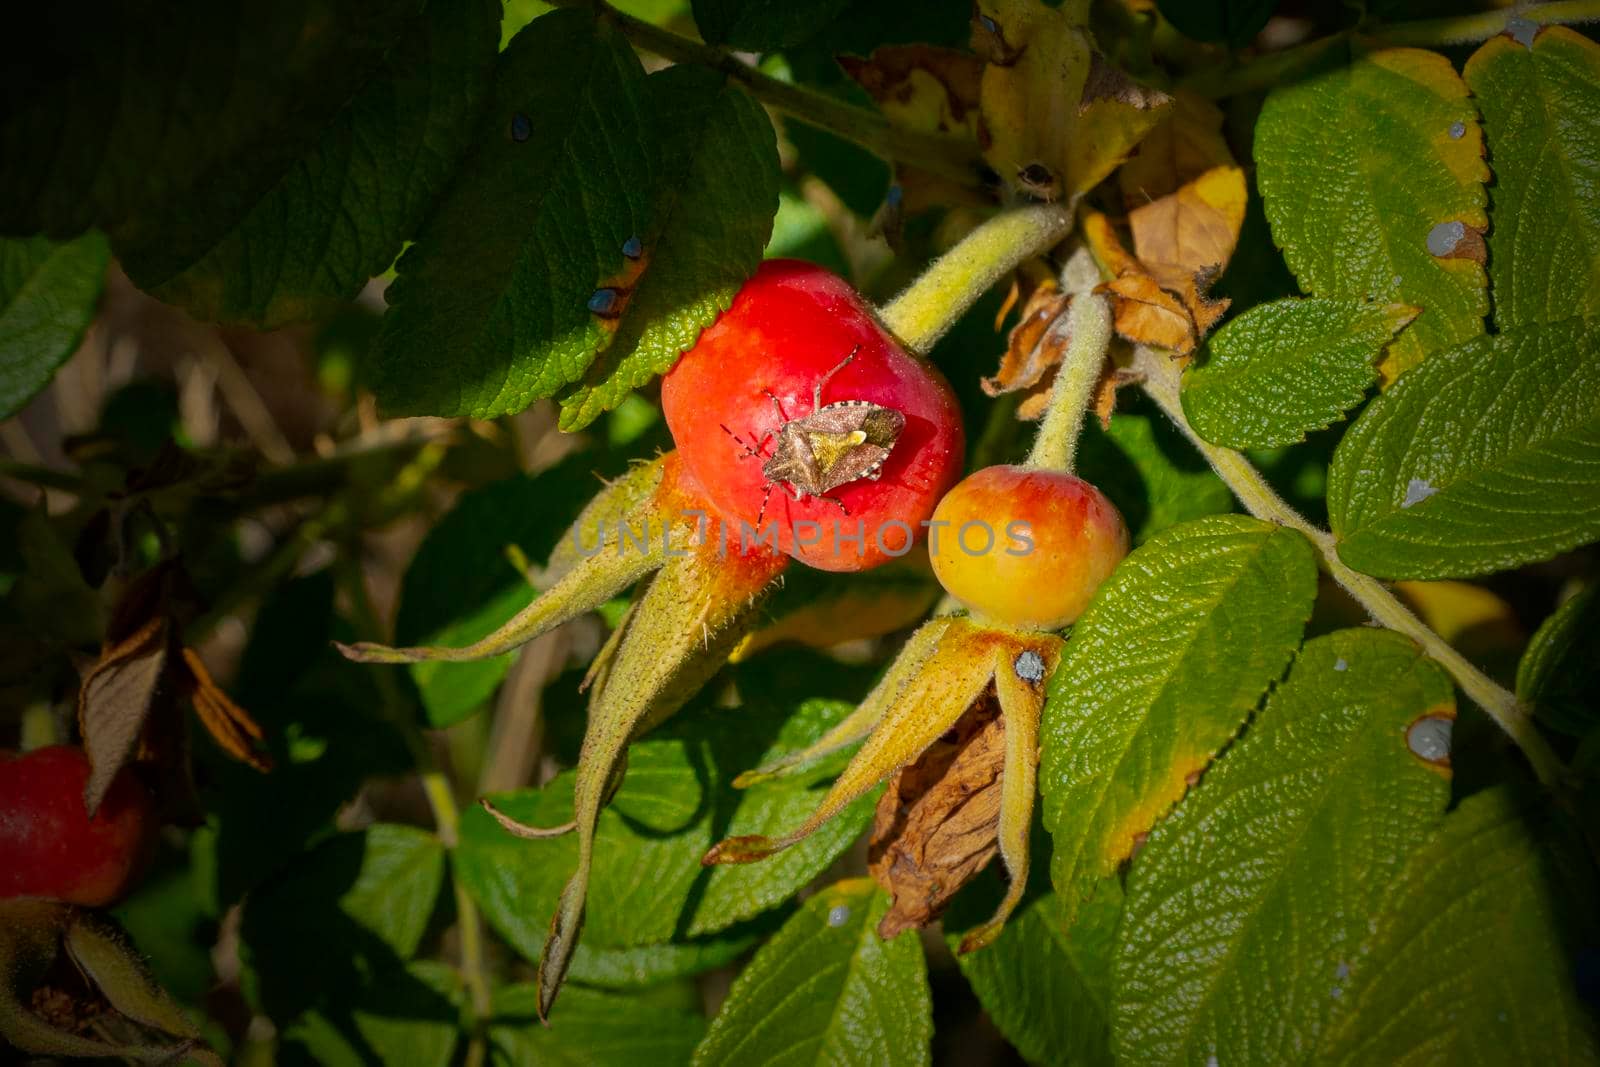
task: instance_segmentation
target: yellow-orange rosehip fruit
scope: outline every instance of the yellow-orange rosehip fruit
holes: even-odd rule
[[[929,544],[933,568],[944,589],[978,615],[1006,625],[1055,630],[1076,620],[1102,583],[1129,551],[1129,534],[1120,513],[1095,486],[1073,475],[1012,465],[999,465],[978,470],[950,490],[935,510]]]

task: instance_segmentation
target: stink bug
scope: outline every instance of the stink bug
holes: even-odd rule
[[[721,427],[752,457],[763,461],[762,471],[767,483],[756,525],[759,530],[772,489],[780,482],[787,482],[797,502],[808,496],[835,504],[848,516],[848,509],[842,501],[825,494],[838,487],[860,479],[877,480],[906,422],[903,413],[863,400],[844,400],[822,405],[821,396],[828,381],[855,358],[859,345],[814,385],[812,413],[797,419],[788,419],[776,395],[766,389],[779,419],[776,447],[769,458],[760,451],[775,433],[767,433],[752,447],[725,426]]]

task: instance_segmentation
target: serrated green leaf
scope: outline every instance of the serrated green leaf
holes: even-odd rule
[[[1490,194],[1489,264],[1495,324],[1502,330],[1530,322],[1551,321],[1600,311],[1600,45],[1565,27],[1547,26],[1538,31],[1529,47],[1504,34],[1490,39],[1468,62],[1463,73],[1483,115],[1496,180]]]
[[[710,71],[685,67],[646,78],[630,46],[613,25],[581,10],[561,10],[530,22],[502,53],[479,142],[412,248],[401,259],[369,370],[379,398],[389,410],[486,417],[513,412],[593,375],[594,400],[578,416],[569,403],[568,426],[579,425],[620,400],[625,389],[607,382],[615,372],[633,383],[665,367],[727,303],[758,262],[776,205],[777,163],[772,131],[753,103]]]
[[[1487,226],[1483,138],[1465,85],[1444,56],[1413,48],[1375,52],[1351,63],[1274,89],[1265,103],[1254,136],[1259,183],[1273,235],[1303,289],[1313,296],[1421,307],[1424,313],[1388,350],[1384,367],[1390,380],[1431,352],[1480,335],[1488,308],[1487,279],[1480,259],[1438,257],[1430,247],[1446,253],[1470,251],[1472,235],[1435,228],[1457,222],[1480,235]]]
[[[957,962],[990,1019],[1029,1063],[1067,1067],[1111,1064],[1110,1033],[1111,964],[1115,935],[1123,904],[1120,884],[1109,879],[1069,928],[1062,917],[1056,896],[1048,892],[1028,900],[1009,918],[998,939],[981,950],[957,956]],[[953,953],[960,944],[961,930],[990,918],[1002,894],[992,873],[984,875],[988,891],[980,901],[970,887],[957,898],[943,922],[947,942]]]
[[[1134,545],[1142,544],[1160,530],[1207,515],[1233,511],[1233,494],[1165,416],[1118,410],[1108,430],[1101,431],[1097,423],[1091,424],[1080,440],[1079,468],[1082,476],[1100,486],[1122,514],[1129,527]]]
[[[1527,646],[1517,670],[1516,689],[1518,700],[1529,708],[1541,724],[1579,738],[1600,724],[1600,586],[1591,586],[1568,599],[1542,623]]]
[[[378,975],[359,987],[341,991],[336,1003],[307,1012],[283,1031],[275,1063],[276,1067],[295,1067],[302,1064],[323,1067],[367,1067],[371,1064],[405,1064],[409,1067],[449,1067],[460,1035],[461,981],[455,969],[435,961],[420,961],[398,970]]]
[[[496,1067],[522,1067],[551,1064],[566,1067],[611,1067],[623,1064],[647,1064],[658,1067],[686,1064],[707,1026],[703,1017],[648,1002],[639,998],[568,985],[552,1010],[548,1028],[538,1020],[536,987],[528,983],[496,989],[489,1033],[490,1063]]]
[[[241,925],[241,958],[248,972],[245,985],[253,1000],[274,1018],[284,1022],[329,997],[358,987],[375,975],[396,970],[416,952],[444,879],[445,852],[435,836],[414,828],[380,823],[361,831],[332,835],[250,894]]]
[[[1202,518],[1160,533],[1124,560],[1074,627],[1061,665],[1051,679],[1042,732],[1040,782],[1044,798],[1044,821],[1053,838],[1052,878],[1069,923],[1087,893],[1131,854],[1136,844],[1243,724],[1269,684],[1279,676],[1299,641],[1316,593],[1316,570],[1311,547],[1300,534],[1243,515]]]
[[[11,416],[48,383],[58,367],[73,353],[96,311],[110,256],[104,235],[91,233],[62,244],[44,238],[0,239],[0,419]]]
[[[253,174],[264,189],[282,175],[272,162],[295,157],[367,79],[422,7],[421,0],[286,0],[282,3],[235,5],[188,0],[174,4],[127,3],[96,6],[92,28],[77,8],[54,9],[29,25],[25,55],[11,51],[7,70],[30,87],[25,94],[10,93],[0,124],[0,157],[8,162],[0,178],[0,232],[73,236],[94,225],[108,231],[115,246],[170,236],[168,210],[183,211],[185,198],[221,174],[236,169]]]
[[[1407,858],[1426,842],[1449,802],[1449,777],[1411,751],[1407,731],[1415,721],[1448,722],[1454,713],[1451,679],[1411,641],[1388,631],[1343,630],[1308,642],[1248,733],[1211,768],[1197,791],[1154,831],[1133,865],[1115,964],[1114,1040],[1119,1056],[1165,1063],[1278,1063],[1307,1062],[1351,975],[1362,970],[1361,941]]]
[[[1515,798],[1508,789],[1497,788],[1469,797],[1447,817],[1433,843],[1416,855],[1398,880],[1383,889],[1389,906],[1375,921],[1369,952],[1343,1000],[1344,1014],[1331,1029],[1322,1062],[1345,1064],[1596,1064],[1600,1058],[1593,1017],[1576,992],[1569,947],[1597,943],[1592,907],[1598,891],[1582,847],[1537,804]]]
[[[837,759],[804,774],[735,791],[730,783],[737,774],[811,743],[852,709],[842,701],[807,701],[792,713],[760,694],[746,692],[746,705],[735,709],[704,707],[629,747],[625,782],[600,819],[584,929],[571,974],[577,980],[609,985],[629,983],[632,967],[663,968],[652,976],[683,973],[729,959],[748,945],[748,933],[738,925],[784,902],[825,868],[867,826],[873,799],[865,798],[809,839],[761,864],[704,868],[699,861],[714,842],[733,834],[769,833],[798,824],[816,804],[816,785],[840,769]],[[458,874],[498,931],[527,958],[537,958],[547,933],[547,918],[576,859],[574,836],[532,841],[513,838],[480,809],[464,814]],[[535,826],[557,826],[572,818],[572,778],[569,772],[540,790],[521,790],[492,798],[503,813]]]
[[[748,51],[773,51],[802,43],[846,9],[852,0],[693,0],[692,8],[696,26],[707,43]]]
[[[1327,501],[1341,559],[1353,568],[1381,577],[1431,579],[1480,575],[1547,558],[1600,536],[1600,319],[1569,319],[1558,323],[1532,324],[1437,353],[1364,410],[1340,443],[1330,469]]]
[[[509,545],[519,548],[529,560],[544,561],[566,536],[585,499],[601,486],[591,470],[593,458],[585,453],[535,476],[517,476],[470,491],[430,530],[407,569],[402,583],[395,638],[402,645],[464,646],[486,636],[506,622],[538,595],[505,555]],[[513,654],[483,660],[452,663],[433,660],[409,666],[430,727],[441,728],[457,723],[481,708],[508,671]]]
[[[242,323],[262,329],[313,316],[333,301],[353,297],[367,280],[388,268],[449,178],[477,120],[495,57],[500,10],[495,0],[429,0],[424,14],[412,19],[382,61],[296,155],[279,149],[210,176],[164,212],[166,224],[118,241],[119,260],[139,287],[203,320]]]
[[[837,883],[813,896],[755,956],[736,980],[692,1061],[698,1067],[729,1063],[747,1067],[790,1062],[887,1067],[930,1063],[931,1003],[921,946],[915,935],[905,933],[885,943],[875,929],[888,907],[888,898],[867,878]]]
[[[1223,42],[1238,47],[1247,44],[1268,21],[1277,5],[1277,0],[1158,0],[1157,5],[1163,16],[1184,35],[1203,41]]]
[[[1205,361],[1184,371],[1182,397],[1184,412],[1195,431],[1213,444],[1239,449],[1277,447],[1303,441],[1308,432],[1329,426],[1358,404],[1378,376],[1376,360],[1384,345],[1414,316],[1414,310],[1403,305],[1382,305],[1343,300],[1290,298],[1255,307],[1232,320],[1207,342]]]
[[[611,340],[581,384],[561,397],[561,429],[581,429],[660,373],[664,373],[732,301],[735,294],[762,258],[778,203],[779,171],[774,130],[764,110],[750,97],[707,69],[681,65],[652,75],[648,84],[655,128],[670,134],[661,149],[662,181],[654,208],[650,261]]]

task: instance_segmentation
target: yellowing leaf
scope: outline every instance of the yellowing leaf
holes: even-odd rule
[[[1182,292],[1200,270],[1222,272],[1235,249],[1244,218],[1248,190],[1242,169],[1231,164],[1210,169],[1166,195],[1129,213],[1135,253],[1147,270],[1162,285]]]
[[[925,45],[879,47],[867,60],[845,55],[838,58],[841,67],[872,96],[883,113],[898,124],[921,131],[971,135],[976,130],[979,91],[983,70],[982,60],[968,53]]]
[[[981,0],[975,21],[974,48],[989,61],[982,76],[980,103],[982,119],[979,135],[986,159],[1003,179],[1033,196],[1048,200],[1072,198],[1108,176],[1158,120],[1171,98],[1139,86],[1093,51],[1078,4],[1053,10],[1036,0]]]

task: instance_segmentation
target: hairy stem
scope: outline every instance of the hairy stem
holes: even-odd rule
[[[1074,218],[1072,204],[1045,204],[1014,208],[984,222],[928,267],[911,285],[880,311],[885,326],[913,353],[925,356],[944,333],[996,282],[1022,262],[1049,249],[1070,233]]]
[[[813,90],[768,76],[730,53],[671,32],[613,8],[602,0],[552,0],[557,6],[590,8],[618,27],[634,45],[669,60],[713,68],[729,77],[773,110],[837,134],[874,152],[883,158],[912,165],[968,185],[977,184],[983,162],[976,142],[968,138],[913,130],[891,122],[880,114]]]
[[[1051,326],[1041,344],[1053,342],[1056,331],[1065,331],[1067,340],[1046,411],[1026,465],[1072,474],[1084,417],[1105,366],[1112,333],[1112,319],[1109,301],[1092,290],[1099,280],[1096,266],[1087,249],[1078,249],[1062,272],[1063,290],[1073,297],[1068,311]]]
[[[1298,530],[1318,549],[1327,572],[1382,625],[1412,638],[1450,674],[1463,691],[1499,724],[1525,754],[1541,782],[1555,786],[1565,779],[1566,769],[1512,693],[1490,679],[1425,624],[1376,579],[1352,570],[1339,559],[1335,537],[1301,517],[1273,491],[1259,471],[1240,452],[1210,444],[1198,436],[1188,424],[1179,401],[1179,372],[1169,358],[1141,347],[1136,353],[1133,368],[1145,374],[1144,389],[1209,462],[1251,514],[1261,519]]]
[[[1430,47],[1481,42],[1506,31],[1514,21],[1543,25],[1600,21],[1600,0],[1557,0],[1466,15],[1396,23],[1381,26],[1362,36],[1365,42],[1377,46],[1407,46]]]

